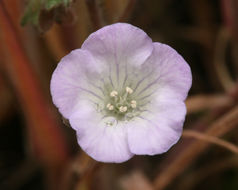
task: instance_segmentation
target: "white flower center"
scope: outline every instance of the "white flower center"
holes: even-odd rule
[[[113,117],[118,121],[122,120],[123,121],[128,121],[132,119],[134,117],[138,115],[140,111],[137,105],[137,101],[134,99],[133,98],[133,90],[129,87],[128,86],[120,92],[113,90],[109,93],[108,98],[105,103],[105,110],[104,108],[105,114],[106,116]]]

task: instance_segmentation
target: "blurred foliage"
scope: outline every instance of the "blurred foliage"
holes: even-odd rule
[[[64,17],[65,16],[67,8],[69,7],[72,0],[28,0],[24,13],[24,14],[21,20],[21,25],[24,26],[27,24],[32,24],[40,29],[44,31],[50,27],[52,25],[53,21],[61,22],[63,16]],[[45,25],[44,21],[48,23],[51,22],[51,25],[46,28],[41,25]]]

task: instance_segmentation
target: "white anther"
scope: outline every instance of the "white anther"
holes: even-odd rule
[[[131,106],[132,108],[136,108],[137,104],[138,103],[134,100],[131,101]]]
[[[130,87],[126,87],[126,91],[127,93],[132,94],[133,92],[133,91]]]
[[[116,97],[118,94],[118,92],[114,90],[110,93],[111,98],[112,97]]]
[[[122,112],[122,113],[127,111],[127,106],[120,106],[119,111]]]
[[[109,103],[108,103],[106,107],[109,109],[107,110],[111,110],[110,111],[114,109],[114,106]]]
[[[132,99],[131,104],[136,104],[137,103],[134,99],[133,101]]]

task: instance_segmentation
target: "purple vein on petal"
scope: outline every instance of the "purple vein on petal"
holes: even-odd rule
[[[148,119],[145,118],[141,116],[139,116],[137,117],[148,122],[152,124],[153,125],[154,125],[153,122]]]
[[[127,80],[128,78],[128,73],[127,64],[125,64],[125,77],[123,83],[122,88],[124,88]]]
[[[100,87],[96,85],[91,82],[88,83],[93,86],[95,88],[96,88],[101,91],[104,96],[105,96],[105,94],[102,88],[103,87]]]
[[[113,53],[114,57],[116,68],[117,84],[119,87],[119,79],[120,69],[119,71],[120,68],[119,67],[118,58],[116,44],[114,44],[114,55]]]
[[[148,75],[144,76],[141,80],[137,82],[135,89],[134,87],[134,92],[136,92],[140,84],[146,79],[152,75],[155,71],[156,70],[152,70]]]
[[[79,89],[88,93],[100,99],[101,100],[103,100],[103,98],[95,93],[87,89],[83,88],[79,86],[76,86],[75,84],[69,82],[65,83],[65,84],[71,87],[69,87],[70,90],[72,86],[73,87],[76,89]]]
[[[144,92],[152,86],[157,83],[160,78],[160,75],[157,79],[156,77],[156,80],[155,80],[149,84],[138,93],[137,95],[139,95]]]
[[[136,95],[138,95],[142,94],[144,92],[152,86],[157,83],[159,79],[160,79],[168,73],[167,71],[166,73],[164,73],[160,75],[159,76],[159,77],[154,80],[154,81],[149,84]]]
[[[81,87],[77,87],[80,89],[81,89],[81,90],[93,95],[99,99],[101,100],[105,100],[104,99],[93,92],[89,90],[85,89]]]
[[[142,104],[140,104],[140,108],[145,106],[151,103],[151,100],[147,101]]]
[[[158,88],[152,92],[151,93],[140,98],[138,98],[139,101],[143,100],[151,96],[157,92],[158,90]]]
[[[115,88],[113,83],[111,75],[112,73],[111,63],[109,63],[109,76],[108,77],[111,84],[112,88]]]

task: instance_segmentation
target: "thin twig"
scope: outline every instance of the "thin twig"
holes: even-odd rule
[[[235,145],[226,141],[213,136],[207,135],[203,133],[202,133],[192,130],[187,129],[186,131],[185,129],[182,135],[183,137],[187,137],[190,138],[190,137],[200,140],[210,143],[217,144],[215,145],[221,146],[227,149],[236,154],[238,154],[238,147]]]

